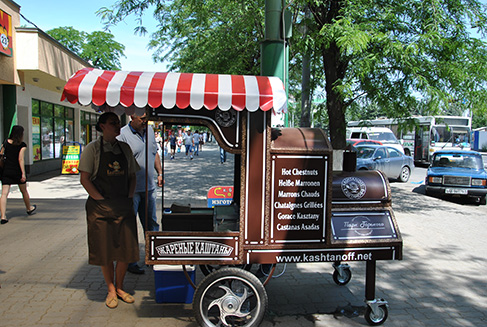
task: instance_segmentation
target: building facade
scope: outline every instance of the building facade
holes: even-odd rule
[[[92,66],[38,28],[30,28],[20,27],[20,15],[21,7],[13,1],[7,0],[0,0],[0,137],[1,141],[8,137],[11,127],[15,125],[21,125],[25,128],[24,140],[28,147],[25,158],[26,168],[28,175],[35,175],[50,171],[61,169],[62,145],[74,142],[84,145],[97,136],[94,126],[96,122],[98,114],[91,109],[67,102],[60,101],[63,88],[70,76],[80,69]]]

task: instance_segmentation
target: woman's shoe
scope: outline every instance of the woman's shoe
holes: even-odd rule
[[[9,222],[10,221],[6,218],[2,218],[1,220],[0,218],[0,223],[3,224],[5,224]]]
[[[33,205],[33,209],[27,211],[27,214],[30,215],[34,214],[34,213],[36,210],[37,206],[35,205]]]
[[[118,301],[117,297],[110,297],[110,295],[108,295],[106,299],[105,303],[108,308],[113,309],[117,307],[118,305]]]
[[[131,295],[127,293],[121,294],[117,292],[117,296],[123,301],[127,303],[134,303],[135,301],[134,297]]]

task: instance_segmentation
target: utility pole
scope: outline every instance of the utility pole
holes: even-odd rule
[[[291,21],[290,16],[285,13],[285,0],[266,0],[265,7],[265,29],[264,40],[261,45],[261,75],[266,76],[276,76],[282,79],[285,86],[286,94],[288,91],[288,61],[289,49],[286,39],[291,36]],[[288,115],[286,114],[280,117],[272,116],[272,126],[288,126]]]

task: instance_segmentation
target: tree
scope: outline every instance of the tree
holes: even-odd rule
[[[158,0],[138,1],[123,0],[118,2],[111,8],[102,8],[97,12],[107,24],[107,28],[112,24],[117,24],[130,14],[136,15],[142,24],[144,12],[153,6],[154,12],[154,18],[158,21],[160,29],[152,33],[149,48],[155,51],[153,57],[155,61],[165,61],[170,63],[170,70],[177,70],[181,72],[219,73],[234,74],[247,74],[258,75],[260,70],[260,42],[264,36],[264,0],[252,1],[240,1],[210,0],[206,1],[192,0],[157,1]],[[134,28],[135,33],[148,33],[142,25]]]
[[[474,26],[484,33],[486,20],[485,9],[478,1],[451,1],[445,0],[417,1],[409,0],[399,3],[395,1],[356,0],[352,1],[336,1],[314,2],[310,5],[317,27],[315,37],[319,39],[326,79],[327,107],[330,118],[330,130],[337,130],[344,133],[332,139],[333,147],[343,147],[345,123],[345,112],[352,103],[366,100],[376,103],[386,115],[392,118],[409,116],[411,111],[419,107],[423,108],[424,113],[435,113],[444,108],[448,108],[452,99],[463,99],[467,107],[478,99],[476,95],[486,83],[486,70],[487,48],[485,43],[473,38],[469,35],[468,28]],[[485,109],[486,103],[485,98],[479,102]]]
[[[437,114],[452,102],[461,100],[462,106],[475,112],[486,112],[487,98],[484,90],[487,78],[487,44],[469,35],[469,29],[474,28],[485,34],[487,18],[484,5],[476,0],[406,0],[402,1],[384,0],[295,0],[289,4],[294,14],[295,26],[290,42],[292,57],[290,68],[295,86],[301,72],[300,64],[305,53],[310,57],[311,73],[310,97],[316,88],[324,88],[332,147],[337,149],[344,148],[347,112],[351,108],[378,108],[383,115],[393,118],[406,117],[419,110],[423,114]],[[262,40],[264,1],[184,0],[167,1],[161,0],[119,0],[111,9],[103,8],[98,12],[108,24],[114,24],[134,13],[141,20],[145,11],[154,9],[154,16],[159,20],[161,29],[153,34],[151,44],[158,58],[172,60],[173,69],[196,72],[253,73],[258,72],[259,54],[258,42]],[[294,86],[290,85],[290,92],[302,93]],[[321,73],[316,70],[319,61]],[[140,25],[137,31],[145,31]],[[311,17],[304,15],[309,10]]]
[[[89,34],[85,32],[81,32],[71,27],[60,27],[47,31],[47,33],[62,44],[67,48],[75,53],[83,59],[89,62],[95,67],[107,70],[121,70],[120,58],[124,55],[125,46],[120,43],[116,42],[113,35],[111,33],[100,31],[96,31]]]

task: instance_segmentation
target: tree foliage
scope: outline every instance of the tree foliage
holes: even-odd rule
[[[407,117],[413,114],[435,114],[449,111],[453,102],[461,109],[470,110],[474,115],[485,114],[487,106],[486,82],[487,44],[469,33],[472,27],[484,36],[487,22],[485,6],[476,0],[296,0],[288,3],[294,18],[293,36],[289,41],[291,51],[290,74],[290,91],[293,99],[299,99],[301,66],[305,52],[311,64],[311,96],[323,92],[333,148],[344,148],[347,114],[361,115],[374,112],[392,118]],[[161,28],[152,34],[151,43],[156,59],[170,61],[173,69],[185,72],[259,74],[260,53],[259,42],[263,40],[264,9],[265,1],[183,0],[119,0],[110,8],[103,8],[98,12],[107,24],[116,24],[132,13],[139,18],[141,25],[135,28],[139,32],[144,32],[142,21],[145,12],[152,11]]]
[[[90,33],[79,31],[71,27],[60,27],[47,31],[47,33],[62,44],[67,48],[75,53],[83,59],[89,62],[95,67],[108,70],[121,70],[120,58],[124,55],[125,46],[120,43],[116,42],[113,35],[110,33],[102,31],[97,31]]]
[[[260,64],[260,43],[264,36],[264,13],[262,9],[264,5],[264,0],[227,1],[221,0],[213,0],[203,1],[197,0],[151,1],[129,1],[123,0],[118,2],[111,8],[101,8],[98,13],[108,25],[119,23],[128,15],[132,14],[136,15],[141,23],[145,11],[152,7],[154,18],[159,22],[159,30],[152,32],[149,48],[154,50],[153,58],[157,61],[165,61],[170,63],[170,69],[182,72],[219,73],[234,74],[249,74],[258,75]],[[146,29],[142,25],[134,28],[134,32],[147,33]]]

